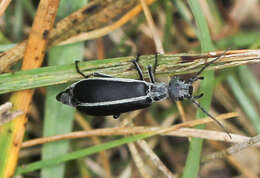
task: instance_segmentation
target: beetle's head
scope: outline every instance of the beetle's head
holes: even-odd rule
[[[60,93],[56,96],[56,99],[60,102],[67,105],[73,106],[72,100],[73,96],[71,89],[72,88],[68,88],[66,89]]]
[[[170,97],[173,101],[177,101],[182,100],[186,98],[188,98],[187,99],[192,97],[193,89],[192,83],[189,82],[178,77],[174,76],[171,80],[168,87],[168,92]]]

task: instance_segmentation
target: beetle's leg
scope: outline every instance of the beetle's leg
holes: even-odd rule
[[[110,78],[114,78],[112,76],[101,73],[95,72],[93,74],[94,77]]]
[[[112,76],[96,72],[93,73],[88,75],[83,74],[80,70],[78,64],[80,61],[76,60],[75,63],[75,67],[77,72],[85,78],[88,78],[92,76],[96,77],[109,78],[114,78]]]
[[[148,70],[150,81],[153,83],[155,83],[155,80],[154,75],[152,70],[152,66],[150,65],[148,65]]]
[[[158,64],[158,54],[160,53],[156,52],[155,55],[155,60],[153,69],[153,73],[154,77],[156,73],[156,69]]]
[[[155,60],[153,68],[152,67],[151,65],[148,66],[148,70],[150,81],[153,83],[155,83],[155,78],[156,70],[158,62],[158,54],[160,53],[156,52],[155,55]]]
[[[132,60],[132,61],[136,68],[138,72],[140,79],[140,80],[144,80],[143,74],[141,69],[138,63],[139,59],[139,55],[140,57],[139,53],[136,58],[137,59]]]
[[[193,96],[192,98],[194,99],[198,99],[202,97],[204,94],[202,92],[201,94],[197,96]]]
[[[91,76],[92,75],[86,75],[81,72],[79,68],[78,63],[81,61],[76,60],[75,62],[75,66],[77,73],[78,73],[84,77],[85,78],[87,78]]]
[[[116,114],[112,116],[114,117],[112,118],[116,119],[119,118],[120,114]]]
[[[192,83],[198,80],[203,80],[205,78],[202,76],[196,76],[192,77],[189,79],[188,80],[189,83]]]

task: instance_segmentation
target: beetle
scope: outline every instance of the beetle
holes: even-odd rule
[[[135,59],[131,61],[134,65],[139,75],[139,80],[123,78],[115,78],[111,76],[100,73],[95,73],[88,75],[83,74],[80,70],[78,65],[79,61],[75,61],[75,67],[77,72],[85,78],[72,84],[56,96],[56,99],[64,104],[75,107],[80,111],[86,114],[97,116],[104,116],[113,115],[114,118],[118,118],[123,113],[149,107],[154,102],[160,101],[169,98],[173,101],[180,101],[187,99],[192,102],[207,115],[215,121],[228,133],[219,121],[217,120],[202,107],[196,100],[202,97],[203,93],[197,96],[193,96],[193,87],[192,85],[195,81],[204,79],[200,74],[211,64],[224,55],[224,53],[212,61],[207,63],[192,77],[186,80],[180,78],[176,76],[172,77],[168,85],[162,82],[156,82],[154,76],[156,66],[157,62],[158,54],[155,55],[155,65],[153,69],[151,65],[148,66],[148,71],[150,82],[145,81],[144,78],[143,73],[138,63],[139,59],[139,54]],[[95,78],[90,78],[92,76]]]

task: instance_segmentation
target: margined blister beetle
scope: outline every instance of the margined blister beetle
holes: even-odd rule
[[[140,80],[121,78],[115,78],[111,76],[99,73],[95,73],[85,76],[80,70],[78,66],[78,61],[75,62],[76,71],[85,78],[73,84],[57,95],[57,100],[67,105],[75,107],[80,111],[87,114],[97,116],[105,116],[112,115],[117,119],[121,113],[132,111],[148,107],[154,102],[163,100],[169,97],[173,101],[180,101],[187,99],[191,101],[207,115],[215,121],[228,133],[219,121],[217,120],[204,109],[196,100],[202,97],[204,95],[193,96],[193,83],[198,80],[203,80],[203,77],[199,76],[208,66],[220,58],[220,56],[210,62],[205,64],[194,76],[186,80],[184,80],[176,76],[172,77],[168,85],[162,82],[155,82],[154,74],[158,56],[156,53],[155,58],[155,65],[153,70],[151,65],[148,66],[148,70],[150,82],[145,81],[143,75],[142,71],[138,64],[139,56],[138,56],[132,61],[138,72]],[[94,78],[88,78],[92,76]]]

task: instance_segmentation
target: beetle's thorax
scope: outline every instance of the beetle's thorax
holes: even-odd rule
[[[178,77],[173,77],[170,82],[168,88],[168,92],[171,99],[175,101],[183,100],[184,98],[188,98],[188,99],[192,97],[193,89],[192,83],[188,81],[181,79]]]
[[[164,83],[151,83],[150,90],[150,95],[153,101],[158,101],[168,98],[168,92],[167,85]]]

